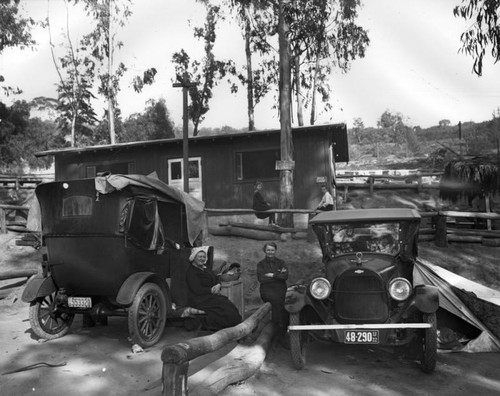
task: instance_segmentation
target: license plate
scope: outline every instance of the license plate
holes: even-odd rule
[[[92,306],[92,302],[90,297],[68,297],[68,306],[74,308],[91,308]]]
[[[379,344],[379,330],[346,330],[344,333],[344,343],[349,344]]]

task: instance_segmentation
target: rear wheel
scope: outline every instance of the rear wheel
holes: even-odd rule
[[[55,297],[56,293],[55,292],[50,295],[38,298],[31,303],[29,310],[29,318],[31,327],[35,333],[37,335],[41,338],[50,340],[64,336],[69,330],[74,318],[74,314],[65,313],[58,310],[55,301]]]
[[[128,324],[130,336],[133,342],[143,347],[149,347],[158,342],[162,335],[165,327],[167,307],[166,298],[162,289],[157,284],[151,283],[145,283],[138,291],[130,308],[128,314]]]
[[[290,349],[293,367],[300,370],[304,368],[306,363],[306,359],[305,340],[308,334],[304,331],[290,330]],[[290,325],[300,325],[300,317],[299,313],[292,313],[289,320]]]
[[[423,314],[423,322],[431,325],[431,327],[424,329],[424,335],[422,341],[422,351],[421,366],[421,370],[426,373],[431,373],[435,370],[437,357],[437,324],[436,313],[431,313],[429,314]]]

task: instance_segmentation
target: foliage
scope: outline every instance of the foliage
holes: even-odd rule
[[[500,34],[499,11],[500,3],[496,0],[462,0],[462,5],[455,7],[453,11],[455,17],[460,17],[472,23],[468,29],[460,35],[460,39],[462,43],[461,52],[465,53],[473,58],[473,72],[480,76],[482,75],[483,63],[484,57],[486,53],[486,48],[491,46],[491,55],[496,63],[500,58]]]
[[[469,159],[462,159],[454,161],[450,161],[445,167],[443,176],[441,180],[440,194],[441,198],[448,199],[455,201],[462,197],[467,197],[470,201],[475,197],[480,197],[500,191],[500,174],[498,164],[491,163],[485,157],[476,157]],[[459,190],[447,187],[458,183],[464,187]]]
[[[0,54],[7,48],[14,47],[18,47],[22,49],[36,45],[31,35],[31,28],[35,25],[35,21],[31,18],[26,18],[20,15],[20,11],[19,6],[20,0],[0,0]],[[0,86],[6,95],[22,93],[21,92],[20,88],[9,86]],[[4,82],[5,78],[0,73],[0,84]]]
[[[164,99],[160,99],[157,101],[153,100],[149,101],[149,105],[142,114],[134,114],[128,117],[123,123],[123,128],[117,137],[120,142],[145,141],[150,140],[171,138],[175,137],[173,123],[170,119],[169,113]]]
[[[206,5],[207,11],[206,21],[204,27],[198,27],[194,29],[194,36],[204,41],[204,45],[205,55],[202,61],[191,61],[190,57],[183,49],[173,54],[172,61],[175,65],[176,79],[178,82],[185,83],[189,82],[197,86],[192,86],[189,90],[190,100],[189,109],[189,117],[192,121],[194,125],[193,135],[197,136],[199,125],[204,119],[205,115],[209,110],[209,102],[213,95],[213,89],[222,78],[230,71],[234,74],[234,63],[231,61],[216,60],[213,49],[216,37],[217,16],[219,12],[220,8],[207,3]]]
[[[9,107],[0,102],[0,165],[5,169],[11,169],[16,172],[22,173],[22,167],[26,163],[32,167],[49,167],[51,163],[51,158],[36,158],[34,154],[41,151],[65,146],[64,139],[57,133],[57,129],[54,123],[49,121],[43,121],[38,118],[30,118],[30,104],[25,101],[17,101]]]

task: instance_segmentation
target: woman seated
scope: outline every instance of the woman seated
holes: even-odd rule
[[[206,266],[208,245],[194,248],[189,258],[191,264],[187,271],[186,277],[189,293],[189,305],[194,308],[204,311],[207,315],[204,321],[207,329],[214,330],[218,330],[223,328],[235,326],[241,322],[241,316],[237,308],[227,297],[220,294],[221,290],[221,285],[218,281],[217,275],[209,268]]]

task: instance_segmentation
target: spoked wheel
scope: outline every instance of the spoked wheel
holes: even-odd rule
[[[290,330],[290,349],[293,367],[300,370],[304,368],[306,363],[306,359],[305,340],[307,336],[307,332],[303,331]],[[290,325],[300,325],[300,313],[294,313],[290,315]]]
[[[68,331],[74,319],[74,314],[71,314],[59,311],[55,303],[55,292],[47,296],[39,298],[32,302],[29,309],[29,316],[31,328],[41,338],[50,340],[64,336]]]
[[[432,313],[428,314],[423,314],[423,322],[426,323],[431,324],[431,327],[424,329],[424,334],[422,340],[422,349],[421,366],[421,370],[426,373],[431,373],[435,370],[437,357],[437,324],[436,313]]]
[[[130,336],[133,342],[143,347],[149,347],[158,342],[162,335],[165,327],[167,309],[165,296],[162,290],[157,284],[151,283],[145,283],[138,291],[130,308],[128,314],[128,325]]]

